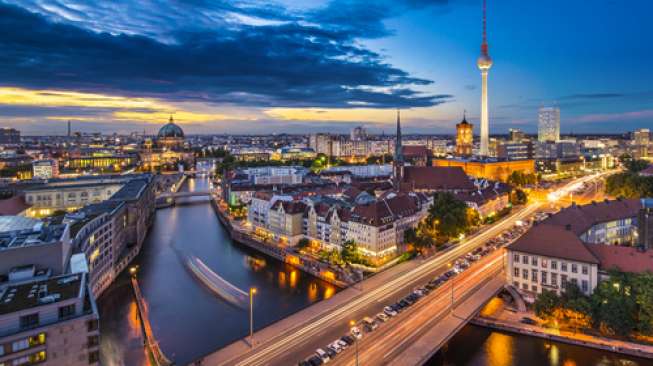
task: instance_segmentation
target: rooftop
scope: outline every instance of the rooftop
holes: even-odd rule
[[[81,286],[83,282],[83,274],[74,274],[55,277],[45,280],[7,286],[0,294],[0,315],[1,315],[45,305],[51,303],[63,301],[81,296]]]
[[[595,202],[585,205],[572,205],[562,210],[543,222],[545,224],[564,226],[570,225],[571,230],[577,235],[581,235],[595,225],[601,223],[631,217],[636,217],[640,207],[640,200],[636,199],[620,199],[616,200],[607,200],[599,202]]]
[[[533,227],[516,241],[509,245],[508,249],[513,251],[550,257],[572,260],[581,262],[599,264],[599,260],[594,255],[577,236],[574,232],[563,227],[553,225],[541,224]]]

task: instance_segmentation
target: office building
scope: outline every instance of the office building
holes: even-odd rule
[[[538,122],[538,142],[555,142],[560,140],[560,111],[558,107],[543,107],[539,109]]]

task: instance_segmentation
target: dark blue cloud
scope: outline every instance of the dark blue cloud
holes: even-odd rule
[[[0,6],[0,83],[31,88],[50,88],[156,97],[175,101],[198,101],[250,106],[305,107],[350,107],[362,105],[383,108],[432,106],[446,101],[450,95],[423,95],[413,88],[433,81],[415,77],[385,62],[380,55],[357,44],[356,38],[387,35],[381,21],[392,15],[381,8],[358,1],[348,1],[357,19],[342,17],[333,6],[343,2],[337,0],[317,12],[297,15],[279,6],[254,3],[194,0],[181,5],[177,2],[162,2],[160,8],[132,9],[138,2],[113,2],[94,7],[84,3],[58,2],[24,2],[25,8],[5,4]],[[426,1],[414,1],[405,6],[425,6]]]

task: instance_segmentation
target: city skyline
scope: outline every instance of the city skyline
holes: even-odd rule
[[[401,3],[386,1],[370,7],[361,1],[309,1],[300,6],[287,1],[264,5],[258,2],[216,3],[209,5],[163,5],[157,8],[119,2],[120,17],[109,7],[92,7],[82,2],[6,2],[0,5],[0,43],[6,51],[0,60],[3,78],[0,87],[0,124],[17,128],[27,134],[67,134],[67,120],[72,120],[75,132],[155,132],[172,114],[188,133],[346,132],[362,123],[373,133],[392,133],[395,108],[401,108],[405,133],[452,133],[466,108],[470,122],[480,127],[480,82],[475,62],[481,37],[481,1],[446,1]],[[651,5],[641,0],[623,8],[611,1],[600,1],[589,10],[586,4],[523,4],[517,9],[508,2],[488,3],[488,42],[498,63],[490,80],[490,134],[503,133],[515,126],[533,134],[537,128],[537,109],[542,105],[558,105],[562,111],[561,132],[622,132],[648,126],[653,118],[651,80],[646,68],[651,51],[637,43]]]

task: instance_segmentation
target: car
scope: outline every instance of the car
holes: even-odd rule
[[[369,317],[365,317],[363,318],[363,322],[366,326],[367,325],[373,329],[371,330],[374,330],[379,327],[378,326],[377,322],[373,321],[375,320]]]
[[[334,359],[337,354],[337,351],[331,347],[331,344],[324,349],[325,351],[328,355],[330,359]]]
[[[398,315],[397,311],[392,308],[393,307],[387,306],[385,307],[384,308],[384,313],[388,316],[393,317],[397,315]]]
[[[402,307],[403,308],[405,308],[411,305],[412,303],[407,301],[406,299],[401,299],[399,303]]]
[[[357,339],[361,339],[363,335],[359,328],[355,326],[352,326],[350,330],[352,336],[353,336]]]
[[[346,350],[344,349],[348,348],[349,344],[341,339],[339,339],[335,341],[340,346],[341,350]]]
[[[351,345],[355,343],[355,339],[349,335],[345,335],[341,337],[341,340],[346,343],[346,344]]]
[[[528,317],[523,317],[521,320],[522,323],[530,325],[537,325],[537,322],[534,320]]]
[[[317,356],[321,359],[323,363],[328,363],[330,360],[330,358],[327,352],[320,348],[318,348],[315,352]]]
[[[367,323],[363,325],[363,330],[364,328],[365,332],[369,333],[373,331],[375,329]]]
[[[384,313],[380,313],[376,315],[376,317],[379,321],[384,322],[388,321],[389,319],[388,315],[387,315]]]
[[[330,348],[337,353],[339,353],[343,351],[343,350],[338,343],[337,341],[338,340],[334,341],[330,344],[329,344],[328,348]]]
[[[308,363],[309,362],[311,366],[319,366],[323,364],[325,364],[324,363],[320,357],[316,355],[314,355],[308,359]]]
[[[303,360],[298,362],[298,366],[312,366],[310,362],[306,360]]]

